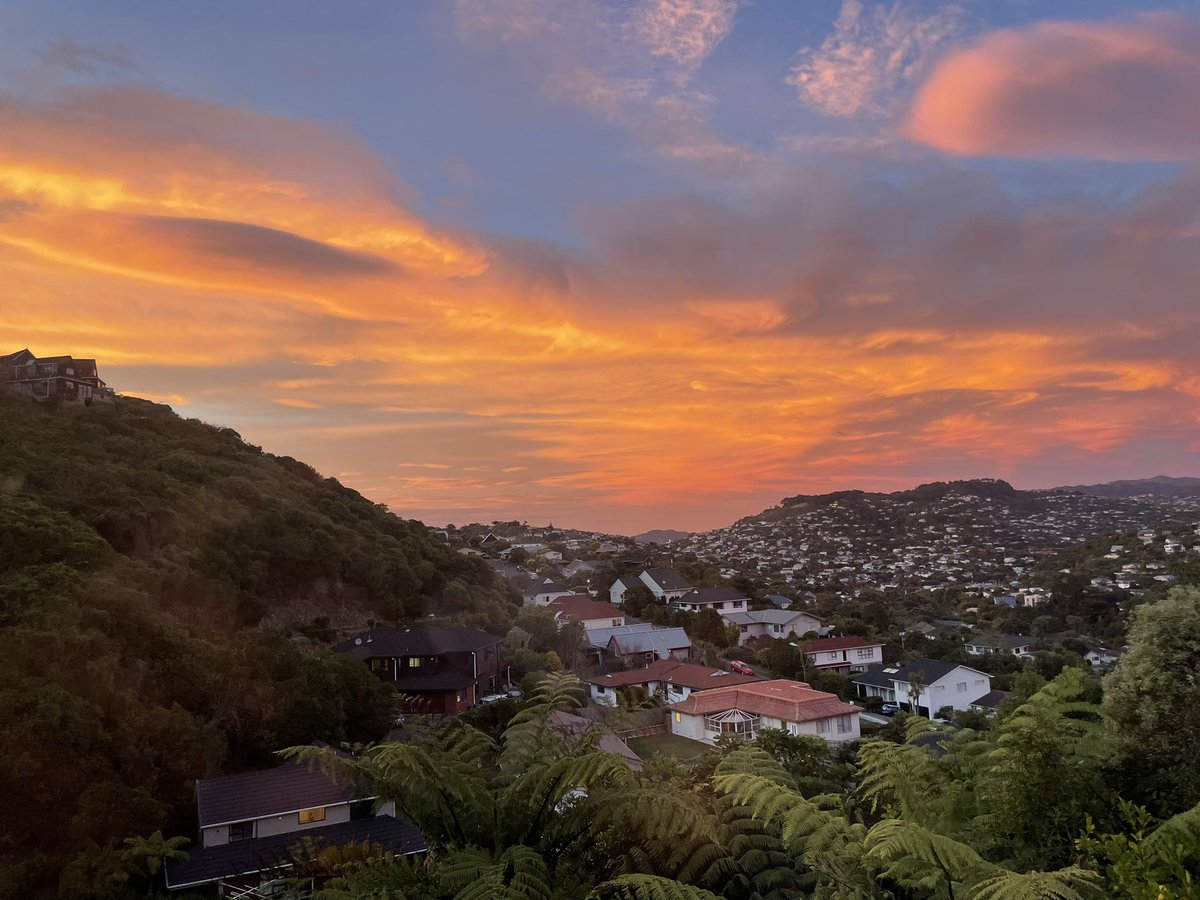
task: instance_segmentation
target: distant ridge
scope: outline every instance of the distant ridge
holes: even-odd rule
[[[1054,490],[1069,491],[1109,498],[1127,498],[1140,495],[1151,495],[1161,497],[1183,497],[1200,496],[1200,478],[1192,477],[1176,477],[1160,475],[1151,478],[1114,481],[1100,484],[1063,486]]]
[[[633,540],[641,544],[648,544],[652,543],[663,544],[689,536],[690,532],[667,529],[656,529],[647,531],[637,535],[631,536]]]

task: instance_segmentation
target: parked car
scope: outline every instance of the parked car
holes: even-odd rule
[[[880,714],[887,716],[892,716],[901,711],[899,705],[895,703],[884,703],[879,710]]]
[[[479,701],[480,704],[491,704],[506,699],[506,695],[504,694],[493,693],[493,694],[484,695]]]
[[[729,662],[729,669],[736,673],[746,675],[754,675],[755,673],[753,669],[746,663],[740,660],[733,660]]]

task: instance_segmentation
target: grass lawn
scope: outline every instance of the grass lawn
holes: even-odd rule
[[[671,734],[661,734],[632,738],[627,741],[628,746],[641,758],[645,760],[655,753],[663,753],[674,756],[684,762],[689,762],[699,757],[710,747],[706,744]]]

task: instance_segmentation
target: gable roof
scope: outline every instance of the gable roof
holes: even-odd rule
[[[678,571],[672,568],[646,568],[643,573],[655,582],[662,590],[689,590],[691,586]]]
[[[736,708],[744,712],[770,716],[793,722],[803,722],[843,715],[857,715],[860,711],[858,707],[843,702],[834,694],[814,690],[806,683],[782,679],[720,688],[693,693],[687,699],[669,706],[672,710],[691,715],[704,715]]]
[[[321,806],[341,804],[354,799],[353,791],[334,782],[318,768],[312,768],[297,759],[272,769],[197,780],[195,788],[200,828],[227,823],[244,821]]]
[[[733,600],[750,601],[745,595],[735,589],[727,587],[707,587],[705,588],[694,588],[676,599],[674,603],[678,604],[687,603],[700,604],[726,602]]]
[[[810,618],[820,622],[819,618],[801,610],[767,609],[769,610],[751,610],[744,612],[729,613],[725,617],[729,622],[740,625],[759,624],[771,624],[786,625],[791,624],[802,618]]]
[[[1010,651],[1023,647],[1031,646],[1037,642],[1035,637],[1020,635],[991,634],[970,637],[965,640],[965,645],[1001,649]]]
[[[598,675],[584,679],[586,683],[604,687],[620,687],[645,684],[656,681],[669,683],[695,690],[704,690],[764,680],[757,676],[749,676],[697,664],[669,660],[656,660],[641,668],[627,671]]]
[[[547,607],[555,613],[557,618],[576,620],[611,619],[624,617],[622,610],[608,602],[596,600],[587,594],[577,594],[552,599]]]
[[[990,709],[998,708],[1003,701],[1007,698],[1009,692],[1000,690],[993,690],[973,701],[970,706],[977,706]]]
[[[908,683],[913,672],[919,671],[923,673],[925,686],[931,685],[960,667],[979,675],[991,678],[988,674],[957,662],[919,658],[907,666],[875,668],[851,678],[852,682],[891,688],[894,682]]]
[[[784,595],[776,594],[772,594],[767,598],[770,602],[779,607],[787,607],[792,605],[794,601],[790,598]]]
[[[551,727],[563,734],[578,738],[583,737],[591,728],[596,728],[596,724],[582,717],[560,710],[556,710],[551,713],[550,719]],[[634,771],[642,771],[643,761],[626,743],[607,731],[600,734],[597,746],[603,752],[613,753],[622,757]]]
[[[476,651],[500,643],[501,638],[484,632],[466,628],[414,625],[407,628],[376,628],[333,646],[334,652],[350,653],[361,659],[388,656],[437,656],[444,653]]]
[[[618,653],[653,653],[663,656],[675,650],[690,648],[693,644],[683,628],[657,628],[651,626],[647,629],[623,632],[622,628],[606,629],[615,632],[604,646],[611,651],[614,645]],[[640,629],[642,626],[633,626]]]

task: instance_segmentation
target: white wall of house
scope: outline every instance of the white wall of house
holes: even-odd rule
[[[770,728],[783,730],[795,735],[810,735],[820,737],[832,744],[838,744],[859,739],[861,735],[859,715],[855,712],[824,719],[798,723],[767,716],[760,716],[757,725],[759,731]],[[705,715],[696,716],[671,710],[669,720],[671,733],[694,740],[714,745],[716,736],[705,728]]]
[[[705,728],[705,719],[703,715],[698,716],[672,711],[669,718],[671,733],[687,738],[708,743],[713,743],[708,738]]]
[[[862,672],[874,665],[881,665],[883,661],[881,646],[862,648],[852,648],[847,650],[825,651],[809,654],[809,662],[819,668],[846,669],[851,672]]]
[[[350,820],[350,808],[348,804],[325,806],[325,816],[323,820],[300,825],[298,811],[281,815],[259,818],[255,820],[253,839],[279,834],[307,830]],[[202,846],[206,847],[222,845],[229,843],[229,825],[222,825],[202,829]]]
[[[990,679],[987,675],[959,667],[923,689],[919,698],[920,705],[927,708],[932,716],[941,708],[948,706],[960,711],[968,710],[970,705],[991,690]],[[912,700],[909,682],[893,682],[898,702],[910,704]]]
[[[610,602],[616,605],[621,604],[624,598],[626,588],[622,582],[618,580],[613,583],[610,587]]]

